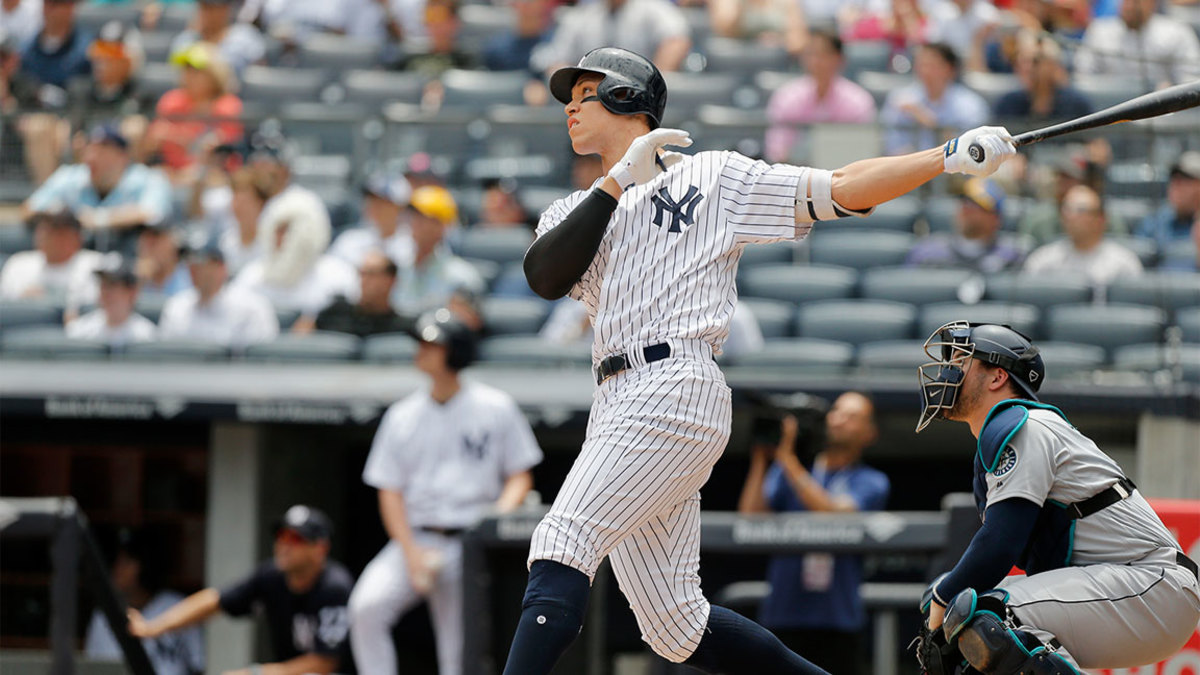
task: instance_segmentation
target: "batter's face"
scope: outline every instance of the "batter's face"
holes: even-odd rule
[[[600,75],[582,74],[572,88],[572,99],[564,108],[567,118],[568,131],[574,151],[581,155],[598,154],[604,157],[614,155],[613,159],[618,159],[627,148],[628,142],[650,130],[644,115],[619,115],[611,112],[596,98],[599,84],[604,77]],[[612,146],[622,144],[619,148]]]

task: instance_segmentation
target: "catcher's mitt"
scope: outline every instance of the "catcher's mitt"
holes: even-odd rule
[[[949,644],[941,628],[930,630],[923,621],[919,633],[910,645],[911,649],[915,644],[916,652],[916,657],[923,675],[954,675],[959,672],[958,668],[965,660],[955,645]]]

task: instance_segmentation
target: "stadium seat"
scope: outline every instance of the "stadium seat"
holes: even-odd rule
[[[281,334],[291,330],[292,326],[300,318],[300,311],[293,309],[278,309],[275,311]]]
[[[797,265],[784,263],[743,266],[738,281],[741,296],[764,298],[794,302],[805,302],[817,300],[844,299],[852,297],[857,283],[857,274],[852,268],[824,265]]]
[[[78,3],[74,15],[76,27],[92,35],[96,34],[105,23],[112,20],[118,20],[127,25],[138,26],[140,22],[142,8],[140,3],[92,3]]]
[[[916,239],[912,234],[882,230],[838,230],[834,227],[821,232],[818,226],[810,236],[810,261],[815,264],[841,265],[861,270],[870,267],[893,266],[902,264]]]
[[[275,362],[338,362],[349,361],[357,358],[361,347],[361,339],[354,335],[329,331],[317,331],[307,335],[283,334],[270,343],[251,345],[245,351],[245,360]]]
[[[963,297],[960,288],[969,293],[973,288],[963,289],[965,283],[982,288],[983,278],[972,271],[963,269],[922,269],[901,266],[869,269],[862,274],[861,296],[868,299],[891,300],[921,305],[937,302],[957,301]]]
[[[572,156],[570,138],[565,129],[566,118],[560,106],[495,105],[488,109],[486,118],[491,127],[491,132],[486,139],[486,155],[494,157],[541,155],[560,161]],[[562,175],[562,185],[569,185],[569,175]]]
[[[788,338],[782,339],[768,340],[760,350],[741,355],[735,364],[738,367],[772,369],[786,369],[799,371],[809,374],[841,374],[847,372],[853,360],[854,348],[851,344],[835,341],[818,339]]]
[[[755,85],[764,95],[764,100],[769,98],[771,94],[783,85],[802,76],[801,74],[790,70],[785,71],[762,71],[754,74],[753,79]]]
[[[481,185],[493,181],[506,178],[515,180],[519,185],[551,185],[562,180],[564,172],[558,169],[554,160],[544,155],[531,155],[527,156],[511,155],[506,157],[491,156],[468,159],[464,166],[464,178],[468,183]],[[494,135],[489,134],[489,139]]]
[[[798,310],[796,335],[807,338],[818,338],[848,342],[856,345],[874,341],[914,339],[917,311],[913,305],[898,302],[874,300],[828,300],[801,305]]]
[[[230,350],[222,345],[192,340],[171,340],[130,344],[121,351],[119,358],[123,360],[150,362],[203,362],[224,361],[229,358]]]
[[[374,363],[401,363],[408,364],[412,362],[418,348],[418,343],[414,338],[406,333],[385,333],[366,337],[363,342],[362,357],[363,361]]]
[[[160,293],[142,291],[137,299],[135,306],[135,312],[157,324],[161,315],[164,306],[168,298],[164,295]]]
[[[730,149],[752,150],[758,148],[759,152],[749,152],[744,154],[759,155],[768,124],[765,112],[762,108],[746,109],[725,105],[702,105],[696,111],[696,121],[699,126],[694,135],[696,143],[692,151],[713,150],[718,151]]]
[[[893,51],[892,44],[884,40],[853,40],[845,43],[843,47],[845,61],[844,74],[847,78],[857,81],[858,76],[867,71],[880,72],[885,73],[890,70]]]
[[[755,298],[744,298],[739,301],[754,315],[763,337],[768,340],[788,337],[792,335],[795,311],[795,305],[785,301]]]
[[[319,102],[304,101],[284,103],[277,109],[284,134],[304,155],[345,155],[347,163],[356,151],[362,123],[371,118],[373,113],[370,107],[361,103],[344,102],[336,104],[327,104]]]
[[[1111,218],[1118,218],[1131,228],[1135,226],[1152,213],[1153,209],[1153,202],[1145,199],[1133,198],[1115,198],[1105,200],[1105,210]]]
[[[377,107],[392,102],[419,103],[429,78],[424,74],[417,72],[403,72],[376,70],[349,70],[341,74],[340,81],[345,93],[345,101],[351,103],[360,103]]]
[[[483,300],[481,310],[487,332],[491,335],[532,335],[537,333],[545,322],[550,310],[550,303],[540,298],[490,297]]]
[[[1110,236],[1109,240],[1126,248],[1135,253],[1144,268],[1151,269],[1157,266],[1160,255],[1156,241],[1148,238],[1128,236]]]
[[[732,73],[747,77],[764,70],[785,70],[792,66],[792,58],[782,46],[765,45],[736,38],[711,37],[703,43],[703,51],[707,61],[706,71],[716,73]]]
[[[289,101],[315,101],[329,79],[326,70],[277,67],[250,65],[243,70],[240,94],[244,101],[259,101],[276,105]]]
[[[739,270],[745,270],[760,265],[784,263],[789,264],[793,262],[797,246],[792,242],[784,241],[769,244],[751,245],[744,247],[739,263]]]
[[[592,362],[590,345],[585,342],[576,342],[564,345],[552,342],[534,335],[505,335],[485,339],[480,345],[480,360],[485,364],[512,366],[557,367],[590,367]]]
[[[876,207],[875,211],[865,217],[851,217],[843,218],[837,221],[836,227],[840,229],[851,228],[859,228],[883,230],[890,230],[907,233],[912,233],[916,221],[921,212],[921,203],[919,199],[906,196],[891,200]]]
[[[47,300],[31,298],[19,300],[0,300],[0,330],[7,331],[11,329],[26,326],[54,326],[61,329],[62,325],[63,312],[62,307],[55,303]]]
[[[519,105],[524,103],[524,87],[529,78],[528,71],[482,71],[458,69],[451,69],[442,74],[440,80],[444,90],[442,108],[464,108],[475,111],[483,111],[489,106],[498,104]]]
[[[858,349],[857,362],[861,369],[869,373],[879,373],[883,372],[910,375],[915,381],[918,367],[931,360],[923,348],[924,340],[887,340],[871,342],[860,345]]]
[[[1095,110],[1100,110],[1123,102],[1147,92],[1149,88],[1135,77],[1124,77],[1107,74],[1076,74],[1072,80],[1073,86],[1089,100]]]
[[[1105,350],[1101,347],[1089,344],[1055,341],[1037,341],[1037,346],[1045,364],[1047,380],[1054,381],[1063,376],[1074,376],[1096,370],[1105,366],[1107,362]]]
[[[925,204],[922,215],[930,233],[945,233],[954,231],[960,208],[960,199],[952,196],[931,197]]]
[[[1108,287],[1107,299],[1112,302],[1143,304],[1162,308],[1171,313],[1182,309],[1200,307],[1200,273],[1148,273],[1142,276],[1118,278]]]
[[[191,22],[196,12],[195,3],[164,3],[162,14],[155,28],[155,32],[176,35],[186,29]]]
[[[180,76],[178,68],[167,63],[148,62],[142,66],[137,77],[138,87],[137,91],[139,96],[145,100],[155,102],[165,93],[179,86]]]
[[[299,64],[303,68],[326,69],[336,71],[359,68],[366,69],[375,67],[380,62],[380,46],[372,41],[338,35],[318,32],[308,36],[298,44]]]
[[[1026,335],[1036,339],[1038,335],[1039,310],[1036,306],[1016,303],[984,302],[973,304],[964,304],[956,302],[946,302],[927,305],[921,309],[918,325],[918,335],[923,338],[929,336],[936,329],[947,323],[958,320],[965,320],[973,322],[1006,324]]]
[[[546,210],[553,202],[568,195],[571,190],[563,188],[531,186],[521,189],[522,200],[523,204],[530,213],[539,214]]]
[[[486,128],[482,134],[476,128],[475,124],[479,119],[479,110],[443,108],[435,113],[424,111],[415,105],[403,103],[393,103],[384,107],[383,112],[386,123],[384,140],[380,145],[379,152],[382,157],[393,157],[408,156],[418,152],[425,152],[436,158],[447,158],[454,162],[460,162],[463,157],[476,156],[478,144],[486,137]]]
[[[1034,305],[1042,309],[1055,305],[1087,302],[1092,299],[1093,287],[1085,277],[1078,275],[1044,275],[1032,276],[1013,272],[991,275],[986,278],[985,299],[999,302],[1029,304]]]
[[[688,7],[680,7],[680,11],[684,16],[688,24],[693,43],[698,44],[703,43],[711,34],[711,25],[709,13],[709,9],[704,6],[690,6]]]
[[[667,84],[670,104],[667,109],[667,115],[675,118],[690,119],[701,105],[710,104],[726,106],[733,104],[734,93],[742,81],[741,77],[728,73],[702,73],[668,72],[663,74]]]
[[[457,245],[458,254],[466,258],[489,260],[501,264],[522,260],[526,251],[533,240],[533,233],[524,227],[502,228],[473,227],[464,229]]]
[[[458,43],[473,51],[479,51],[493,35],[512,29],[516,23],[516,14],[510,5],[467,4],[462,6],[459,12],[460,28],[457,38]]]
[[[1105,185],[1106,197],[1132,197],[1155,200],[1163,199],[1166,194],[1167,178],[1166,171],[1149,163],[1144,159],[1131,162],[1115,163],[1108,168]]]
[[[871,94],[875,100],[877,108],[882,108],[889,94],[894,90],[904,87],[913,81],[912,75],[877,71],[861,71],[856,78],[857,82]]]
[[[499,277],[503,269],[503,265],[499,263],[489,260],[462,258],[472,265],[483,281],[486,287],[490,289]]]
[[[166,63],[170,55],[172,44],[179,31],[167,31],[160,28],[154,31],[143,33],[141,37],[146,63]]]
[[[0,253],[11,254],[33,249],[32,231],[23,223],[0,223]]]
[[[980,72],[965,72],[962,77],[963,84],[982,96],[988,104],[989,108],[993,108],[998,100],[1005,94],[1022,88],[1020,79],[1015,74],[1002,73]]]
[[[1047,311],[1046,333],[1050,339],[1096,345],[1105,348],[1111,356],[1120,346],[1161,341],[1166,320],[1166,313],[1159,308],[1137,305],[1111,303],[1106,305],[1079,304],[1054,306]]]
[[[108,346],[102,342],[67,338],[61,327],[40,325],[38,326],[28,325],[0,332],[0,350],[6,359],[61,359],[65,360],[78,359],[94,360],[107,358]]]
[[[504,265],[496,278],[491,285],[490,295],[494,297],[521,297],[528,298],[536,296],[529,286],[521,261],[515,261]]]
[[[1170,346],[1153,343],[1126,345],[1117,349],[1114,356],[1114,365],[1119,369],[1125,370],[1146,371],[1172,370],[1178,368],[1183,381],[1200,382],[1200,344],[1186,343],[1179,345],[1177,352]]]
[[[1176,323],[1182,331],[1182,340],[1185,342],[1200,343],[1200,306],[1178,310],[1176,314]]]

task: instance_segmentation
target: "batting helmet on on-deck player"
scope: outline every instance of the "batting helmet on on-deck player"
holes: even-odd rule
[[[476,355],[476,336],[472,330],[453,316],[448,309],[442,308],[425,313],[419,317],[413,330],[413,335],[418,341],[441,345],[447,348],[446,362],[448,367],[454,370],[461,370],[471,363]]]
[[[550,80],[550,90],[557,100],[565,104],[571,101],[571,91],[580,75],[589,73],[604,76],[597,88],[597,98],[611,113],[624,115],[643,114],[649,116],[651,130],[660,126],[667,99],[667,88],[663,76],[650,60],[631,51],[612,47],[593,49],[585,55],[576,67],[564,67],[555,71]]]

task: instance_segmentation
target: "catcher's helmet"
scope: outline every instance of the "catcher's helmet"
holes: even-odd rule
[[[958,321],[945,324],[934,332],[925,342],[924,349],[932,361],[918,367],[922,396],[922,410],[916,431],[920,431],[942,412],[953,407],[963,380],[963,366],[970,357],[1002,368],[1010,374],[1011,380],[1028,400],[1037,401],[1036,395],[1045,377],[1044,363],[1038,349],[1027,336],[1006,325]]]
[[[576,67],[566,67],[555,70],[550,79],[550,90],[557,100],[565,104],[571,102],[571,90],[581,74],[589,73],[600,75],[604,78],[598,86],[597,96],[602,105],[612,113],[624,115],[645,114],[650,120],[651,130],[660,126],[667,99],[666,83],[661,73],[649,59],[630,51],[613,47],[593,49],[584,56]]]
[[[446,362],[448,367],[456,371],[465,368],[475,359],[477,342],[475,333],[467,326],[455,318],[448,309],[443,308],[428,312],[419,317],[413,329],[413,335],[418,341],[441,345],[447,348]]]

